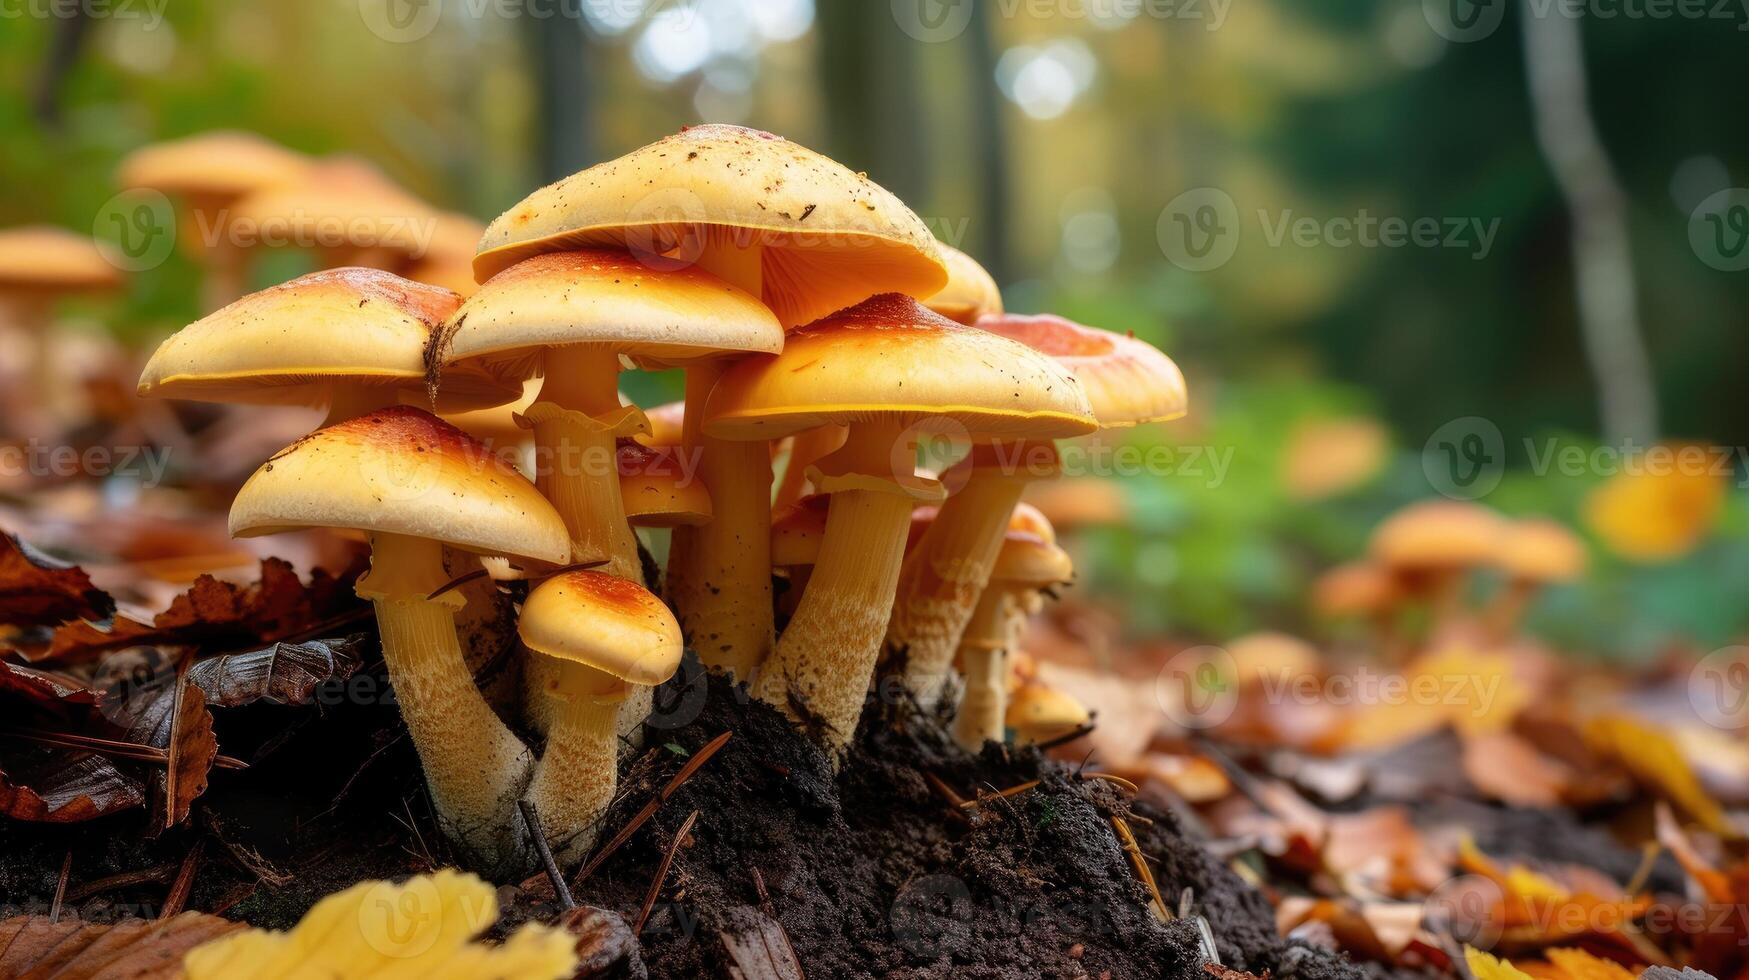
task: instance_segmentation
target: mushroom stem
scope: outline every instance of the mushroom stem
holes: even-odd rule
[[[617,722],[628,685],[603,671],[577,664],[555,664],[568,681],[597,688],[592,697],[589,693],[565,698],[550,698],[555,701],[548,741],[526,796],[535,807],[559,864],[580,863],[596,837],[596,827],[614,797],[617,777],[618,751]]]
[[[774,636],[770,570],[770,488],[772,476],[768,446],[764,441],[734,442],[708,438],[699,429],[704,403],[721,372],[718,365],[707,363],[688,368],[683,439],[689,453],[698,448],[699,474],[711,496],[714,520],[702,526],[676,528],[671,541],[668,590],[688,642],[704,665],[745,681],[770,654]]]
[[[534,759],[525,745],[499,720],[478,690],[464,660],[455,625],[454,610],[461,600],[454,591],[434,601],[425,597],[445,584],[441,545],[431,540],[391,534],[372,535],[372,570],[358,583],[358,595],[374,602],[384,657],[404,720],[419,756],[440,826],[483,869],[500,874],[518,870],[526,854],[515,805],[530,777]]]
[[[904,653],[906,686],[925,709],[938,703],[950,676],[954,651],[986,587],[1011,516],[1030,478],[1025,468],[1017,464],[975,467],[964,486],[943,503],[939,513],[906,561],[886,640],[887,648]],[[1023,442],[1012,447],[1016,459],[1027,450]]]
[[[828,478],[823,489],[832,494],[820,553],[799,603],[773,655],[754,681],[754,693],[808,730],[818,721],[827,750],[840,755],[852,740],[864,703],[895,593],[914,500],[913,492],[894,479],[891,462],[903,429],[896,423],[854,426],[844,449],[821,462],[821,469],[840,475]],[[832,491],[835,481],[847,488]]]
[[[1006,591],[987,587],[979,600],[960,644],[960,655],[966,680],[964,696],[954,723],[954,734],[960,745],[973,753],[979,751],[985,741],[1003,741],[1006,708],[1007,650],[1011,628],[1012,599]]]
[[[807,469],[821,458],[841,447],[848,435],[844,426],[827,425],[798,434],[792,439],[790,452],[783,477],[773,500],[772,509],[775,511],[795,503],[805,494],[808,482]]]
[[[668,590],[685,635],[705,666],[744,680],[771,654],[774,636],[769,547],[772,472],[768,444],[763,441],[733,442],[709,438],[701,430],[706,401],[722,370],[721,362],[706,361],[687,368],[683,446],[699,460],[699,474],[711,496],[714,518],[710,523],[694,528],[676,528],[671,541]],[[756,297],[763,297],[762,246],[742,247],[733,242],[730,231],[707,228],[697,265]]]
[[[1539,591],[1538,583],[1522,578],[1510,578],[1490,602],[1486,615],[1488,636],[1497,643],[1509,640],[1518,629],[1530,605]]]
[[[398,390],[392,385],[378,385],[350,384],[337,386],[332,391],[327,414],[320,428],[326,428],[398,404]]]
[[[14,434],[46,436],[56,430],[51,407],[55,402],[42,382],[49,374],[49,337],[54,318],[52,301],[45,295],[14,293],[0,297],[0,339],[9,329],[19,336],[8,341],[28,343],[31,353],[29,363],[23,365],[23,371],[10,379],[12,390],[8,394],[6,427]]]
[[[547,354],[545,379],[538,401],[526,415],[534,428],[537,451],[537,486],[559,512],[573,536],[573,561],[609,560],[602,572],[637,581],[641,575],[636,539],[624,513],[616,463],[616,436],[648,432],[648,423],[635,408],[629,412],[619,404],[617,393],[618,357],[609,349],[574,345],[554,349]]]
[[[221,240],[205,252],[204,274],[200,287],[202,311],[210,313],[223,308],[247,293],[251,275],[248,251],[228,241]]]

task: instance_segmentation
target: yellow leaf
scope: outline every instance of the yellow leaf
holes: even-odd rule
[[[1477,980],[1533,980],[1530,975],[1519,969],[1506,960],[1494,956],[1470,946],[1466,945],[1464,949],[1466,961],[1471,972]]]
[[[1645,563],[1672,561],[1689,553],[1710,533],[1723,510],[1728,488],[1726,479],[1705,467],[1678,467],[1658,471],[1636,468],[1618,473],[1592,491],[1583,504],[1583,520],[1610,550],[1629,560]],[[1662,446],[1657,449],[1679,453],[1705,452],[1691,446]]]
[[[1545,955],[1571,980],[1635,980],[1636,975],[1615,962],[1596,956],[1580,948],[1550,948]]]
[[[575,941],[561,930],[535,925],[525,926],[501,946],[479,946],[468,942],[498,919],[498,904],[494,890],[477,877],[447,869],[402,883],[364,882],[322,900],[288,933],[252,930],[221,938],[190,951],[183,962],[189,980],[217,980],[228,977],[317,976],[339,980],[356,977],[455,980],[486,976],[517,980],[554,980],[571,975],[576,966]]]
[[[1719,803],[1705,790],[1675,743],[1660,729],[1624,714],[1593,718],[1585,727],[1586,740],[1599,752],[1615,759],[1647,790],[1669,800],[1708,830],[1723,837],[1736,838],[1738,834]]]

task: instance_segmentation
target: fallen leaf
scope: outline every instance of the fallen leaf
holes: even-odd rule
[[[130,980],[174,980],[182,975],[182,960],[187,950],[247,927],[242,924],[198,912],[186,912],[158,922],[130,918],[111,924],[88,922],[73,917],[54,921],[42,915],[19,916],[0,921],[0,977],[54,977],[58,980],[97,980],[101,978],[126,978]]]
[[[1470,971],[1477,980],[1532,980],[1528,974],[1514,966],[1511,962],[1494,956],[1467,945],[1464,948],[1465,959]]]
[[[375,642],[370,634],[359,633],[340,638],[313,640],[301,643],[275,643],[257,650],[214,657],[196,662],[188,671],[189,678],[201,688],[212,707],[229,708],[262,701],[278,704],[306,704],[323,682],[348,679],[364,663],[364,652]]]
[[[162,778],[166,803],[165,828],[173,827],[187,819],[192,804],[207,788],[209,774],[218,753],[218,744],[212,728],[213,721],[202,689],[186,676],[179,686],[172,714],[172,723],[167,745],[169,760]]]
[[[102,618],[112,615],[115,607],[112,599],[93,585],[89,576],[80,568],[40,553],[11,534],[0,534],[0,623],[11,625],[52,625],[79,618]]]
[[[1539,752],[1529,742],[1512,732],[1463,732],[1462,766],[1466,777],[1484,795],[1516,806],[1551,808],[1560,805],[1570,775],[1566,767]]]
[[[1593,718],[1584,728],[1588,742],[1599,752],[1617,761],[1648,791],[1670,801],[1708,830],[1723,837],[1734,838],[1739,836],[1719,803],[1705,790],[1677,746],[1661,729],[1625,715],[1611,715]]]
[[[0,762],[0,815],[26,821],[63,823],[89,820],[143,804],[145,797],[143,784],[100,755],[9,741],[5,759]]]
[[[1580,948],[1550,948],[1544,955],[1571,980],[1635,980],[1635,974],[1613,961],[1597,956]]]

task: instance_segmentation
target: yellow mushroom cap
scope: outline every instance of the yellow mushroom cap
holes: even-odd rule
[[[309,168],[299,180],[267,187],[239,198],[227,211],[227,223],[236,236],[252,235],[263,245],[281,244],[326,249],[378,249],[413,259],[424,254],[435,239],[440,218],[436,211],[365,162],[345,156],[321,161]]]
[[[1409,571],[1467,568],[1491,562],[1496,557],[1505,526],[1503,519],[1490,509],[1468,501],[1430,500],[1412,504],[1391,515],[1375,529],[1370,544],[1371,557],[1393,568]]]
[[[1511,578],[1538,583],[1556,583],[1573,581],[1584,573],[1588,558],[1584,544],[1572,531],[1555,521],[1541,518],[1530,518],[1512,522],[1506,526],[1496,560],[1499,567]]]
[[[684,645],[677,621],[666,605],[641,585],[600,572],[574,569],[551,577],[532,590],[522,608],[518,629],[522,642],[537,654],[594,668],[634,684],[653,686],[668,680],[679,667]]]
[[[616,459],[625,514],[634,526],[656,528],[703,525],[713,518],[712,502],[708,489],[695,471],[691,472],[684,468],[678,447],[646,447],[628,439],[618,440]]]
[[[533,431],[524,428],[517,422],[517,417],[526,413],[538,399],[543,383],[538,379],[528,379],[523,382],[522,393],[514,402],[474,410],[443,413],[443,418],[476,439],[496,445],[507,444],[519,444],[532,441]]]
[[[107,258],[98,241],[55,226],[37,225],[0,229],[0,289],[38,292],[46,295],[104,290],[119,287],[124,280],[119,268]]]
[[[1129,501],[1123,486],[1116,481],[1093,475],[1048,482],[1031,483],[1025,490],[1025,499],[1046,516],[1055,527],[1065,531],[1075,528],[1118,524],[1127,520],[1129,515]]]
[[[1073,563],[1068,553],[1052,542],[1028,531],[1014,529],[1012,525],[1006,534],[991,572],[990,581],[1015,584],[1032,588],[1042,588],[1071,581],[1073,577]]]
[[[683,440],[685,405],[684,401],[675,401],[646,410],[646,417],[650,425],[650,433],[635,438],[647,445],[660,447],[681,445]]]
[[[423,391],[426,383],[425,352],[433,331],[461,303],[457,294],[373,269],[343,268],[310,274],[244,297],[167,338],[147,363],[138,385],[141,396],[253,404],[318,404],[339,387],[383,385]],[[488,374],[483,368],[445,372],[439,398],[440,410],[461,411],[511,402],[522,391],[519,380]]]
[[[1321,660],[1317,648],[1307,641],[1289,634],[1272,631],[1260,631],[1241,636],[1230,641],[1225,647],[1236,665],[1237,681],[1242,685],[1268,677],[1291,678],[1311,675],[1319,672]]]
[[[975,260],[965,253],[953,247],[942,244],[938,246],[948,272],[948,282],[942,290],[922,301],[928,308],[957,322],[972,325],[983,316],[1003,314],[1004,308],[999,288],[991,275]]]
[[[453,426],[421,410],[404,406],[380,410],[318,431],[292,445],[259,468],[238,493],[231,508],[229,525],[232,536],[251,537],[311,527],[345,528],[431,539],[476,553],[530,559],[557,565],[570,560],[570,536],[560,516],[528,480],[486,447]]]
[[[1042,741],[1073,730],[1089,721],[1089,713],[1081,703],[1066,693],[1036,682],[1021,687],[1010,695],[1004,723],[1028,740]]]
[[[214,131],[142,147],[123,159],[116,176],[124,188],[150,188],[171,194],[230,199],[263,188],[295,182],[303,177],[313,165],[311,158],[252,133],[237,131]]]
[[[1084,434],[1097,428],[1079,384],[1050,358],[1013,341],[945,319],[905,296],[884,293],[789,334],[781,355],[745,357],[728,369],[715,386],[706,405],[705,432],[722,439],[771,439],[827,424],[851,424],[879,418],[952,420],[976,435],[1051,438]]]
[[[1055,358],[1081,382],[1102,429],[1178,419],[1188,412],[1188,390],[1181,371],[1169,357],[1151,345],[1132,336],[1080,325],[1054,315],[1005,315],[982,318],[977,327],[1020,342]]]
[[[732,352],[775,352],[782,349],[785,336],[769,309],[741,290],[695,267],[663,272],[644,265],[628,253],[596,249],[545,253],[515,264],[490,279],[454,313],[444,331],[441,354],[446,364],[482,362],[493,370],[524,376],[539,371],[541,354],[549,347],[583,345],[664,362],[680,362]]]
[[[1358,561],[1337,566],[1320,575],[1313,585],[1311,599],[1313,607],[1326,616],[1368,615],[1386,610],[1402,598],[1401,588],[1395,577],[1386,569],[1372,562]]]
[[[893,291],[915,296],[933,295],[948,282],[934,239],[920,218],[889,191],[826,157],[770,133],[729,125],[695,126],[536,191],[490,224],[475,260],[475,273],[483,281],[531,255],[590,246],[629,248],[649,255],[688,254],[688,242],[711,229],[729,232],[736,245],[764,247],[762,300],[786,328],[812,321],[876,293]]]
[[[771,565],[779,567],[809,566],[816,563],[825,531],[830,500],[830,494],[811,494],[788,506],[781,508],[773,514],[771,524]]]

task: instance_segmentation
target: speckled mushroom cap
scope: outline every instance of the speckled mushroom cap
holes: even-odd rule
[[[343,268],[310,274],[247,296],[203,318],[164,341],[146,365],[139,383],[140,396],[251,404],[321,404],[340,386],[389,386],[424,392],[426,381],[425,351],[434,330],[460,303],[460,297],[446,289],[420,284],[375,269]],[[439,397],[440,411],[463,411],[511,402],[522,393],[519,380],[473,368],[446,373]]]
[[[673,253],[686,262],[689,236],[712,228],[731,233],[737,245],[765,247],[762,299],[786,328],[809,322],[880,292],[896,291],[919,297],[934,294],[948,282],[934,239],[920,218],[887,190],[826,157],[769,133],[728,125],[695,126],[538,190],[489,225],[475,261],[475,274],[483,281],[531,255],[590,246],[629,248],[650,256]]]
[[[883,294],[791,333],[779,356],[746,358],[727,369],[707,401],[704,428],[710,436],[726,439],[772,439],[828,424],[849,424],[879,419],[945,419],[965,427],[970,434],[1004,437],[1052,438],[1085,434],[1097,427],[1079,384],[1053,360],[1019,343],[942,318],[905,295]]]
[[[1135,337],[1077,324],[1053,315],[1028,316],[1007,314],[979,319],[977,327],[1023,343],[1056,359],[1081,382],[1102,428],[1116,428],[1180,418],[1188,411],[1188,391],[1181,371],[1167,355]]]
[[[656,271],[624,252],[594,249],[541,254],[517,263],[490,279],[449,318],[440,347],[445,364],[479,364],[496,373],[524,376],[537,372],[549,347],[580,345],[667,362],[679,362],[731,352],[774,352],[783,348],[784,334],[770,310],[750,295],[698,268]]]
[[[674,674],[681,660],[683,645],[679,624],[665,604],[639,584],[604,573],[576,569],[555,575],[534,588],[524,603],[517,628],[524,645],[537,654],[601,670],[630,683],[649,686],[661,684]]]
[[[1373,558],[1394,569],[1411,572],[1469,568],[1491,562],[1497,556],[1506,524],[1495,511],[1473,502],[1450,500],[1430,500],[1409,505],[1391,515],[1376,528],[1370,541],[1370,552]]]
[[[103,290],[119,287],[124,280],[120,270],[106,258],[99,243],[91,238],[54,226],[39,225],[0,229],[0,289],[49,295]]]
[[[170,194],[228,199],[264,188],[300,180],[314,163],[310,158],[257,135],[239,131],[214,131],[142,147],[124,158],[117,172],[117,180],[124,188],[150,188]]]
[[[778,509],[772,516],[771,529],[771,565],[778,567],[810,566],[816,563],[825,532],[831,496],[827,494],[811,494],[803,497],[795,503]]]
[[[1069,554],[1056,544],[1054,531],[1042,514],[1032,506],[1023,503],[1016,506],[991,572],[990,581],[1011,584],[1031,588],[1042,588],[1073,580],[1073,564]]]
[[[230,513],[229,530],[235,537],[251,537],[313,527],[344,528],[430,539],[475,553],[529,559],[559,566],[570,559],[570,536],[560,516],[529,481],[487,448],[453,426],[420,409],[402,406],[380,410],[318,431],[292,445],[259,468],[237,494]]]
[[[626,516],[635,527],[666,528],[703,525],[713,518],[713,507],[708,489],[695,471],[689,472],[683,464],[682,451],[675,447],[647,447],[629,439],[618,440],[616,458],[622,500]]]
[[[939,248],[948,272],[948,282],[942,290],[922,301],[926,307],[957,322],[972,325],[983,316],[1000,315],[1005,311],[999,288],[993,278],[978,262],[962,251],[942,243]]]
[[[1311,603],[1314,609],[1327,616],[1366,615],[1386,610],[1402,598],[1401,588],[1394,576],[1380,565],[1367,561],[1357,561],[1336,566],[1320,575],[1312,586]]]
[[[1530,582],[1549,584],[1573,581],[1583,574],[1589,561],[1584,544],[1572,531],[1555,521],[1543,518],[1528,518],[1508,523],[1504,530],[1496,560],[1498,567],[1512,578]]]
[[[227,210],[228,225],[237,237],[252,236],[254,244],[336,249],[375,249],[412,259],[423,255],[436,238],[440,216],[432,207],[399,186],[372,165],[353,157],[334,157],[315,163],[296,181],[270,186],[241,197]]]

